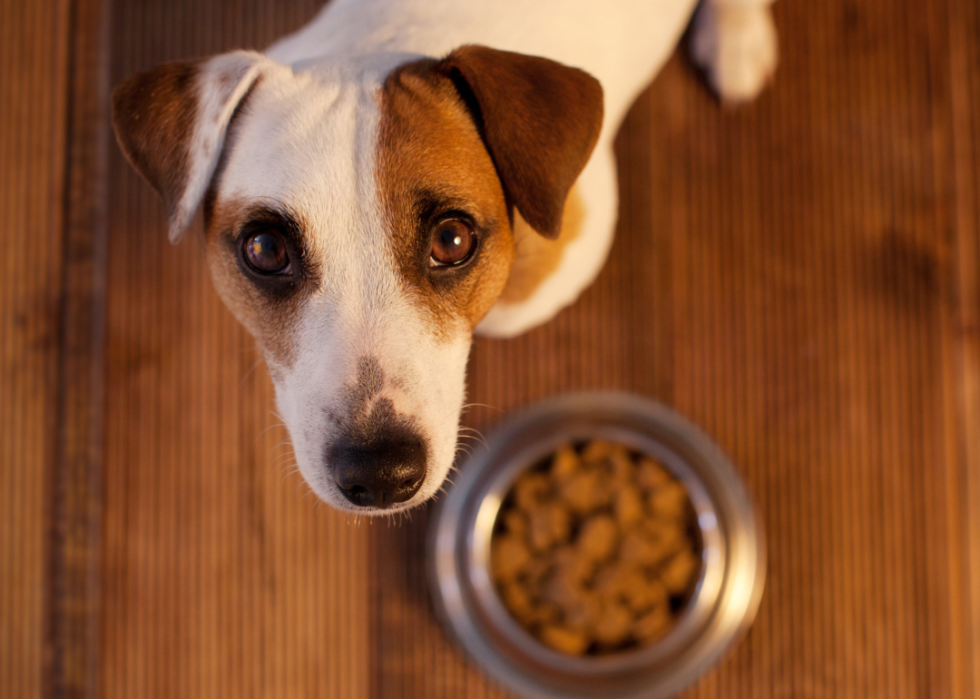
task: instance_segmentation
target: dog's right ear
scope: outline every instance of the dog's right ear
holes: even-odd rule
[[[237,51],[202,60],[170,63],[131,77],[115,88],[112,97],[114,130],[122,150],[131,164],[163,198],[168,212],[170,241],[178,242],[192,219],[211,181],[223,147],[227,127],[234,111],[259,77],[265,57],[255,52]]]

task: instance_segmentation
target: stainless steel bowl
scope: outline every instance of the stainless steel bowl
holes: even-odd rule
[[[695,681],[751,624],[761,599],[765,573],[764,537],[743,484],[726,457],[705,434],[670,409],[635,395],[611,393],[570,393],[536,404],[506,421],[488,438],[488,449],[479,449],[466,461],[448,494],[438,506],[431,522],[428,553],[430,580],[436,609],[447,629],[489,676],[523,696],[544,699],[603,698],[659,699],[673,695]],[[655,644],[630,651],[600,656],[572,657],[549,649],[518,625],[505,609],[489,576],[489,543],[497,513],[510,486],[521,473],[564,444],[599,438],[619,442],[661,461],[686,488],[696,512],[702,541],[702,569],[692,596],[674,627]]]

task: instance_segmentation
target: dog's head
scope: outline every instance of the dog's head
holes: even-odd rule
[[[257,53],[235,52],[196,62],[170,64],[126,80],[114,93],[114,125],[121,148],[135,167],[161,195],[168,209],[171,241],[178,241],[203,201],[208,264],[222,299],[257,340],[275,382],[278,406],[292,437],[300,470],[315,492],[334,507],[368,513],[406,509],[437,493],[454,460],[472,330],[506,288],[514,255],[514,208],[537,233],[552,238],[560,231],[566,196],[594,148],[603,114],[600,85],[586,73],[543,59],[468,45],[439,60],[381,55],[354,60],[285,67]]]

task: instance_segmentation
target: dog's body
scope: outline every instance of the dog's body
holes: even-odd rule
[[[693,10],[694,0],[547,1],[335,0],[308,25],[260,54],[238,52],[195,63],[174,64],[126,81],[115,94],[116,131],[131,162],[160,191],[169,207],[172,239],[177,240],[203,200],[209,264],[223,300],[257,338],[275,380],[279,407],[292,436],[300,469],[317,494],[335,506],[362,511],[412,507],[438,491],[454,458],[471,333],[511,336],[547,320],[577,297],[598,273],[610,247],[617,206],[612,140],[628,107],[670,55]],[[703,8],[693,48],[723,94],[739,100],[757,92],[775,65],[775,48],[766,0],[712,1]]]

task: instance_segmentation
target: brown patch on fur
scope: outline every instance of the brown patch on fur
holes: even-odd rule
[[[199,62],[186,61],[166,64],[147,72],[132,76],[116,87],[112,94],[113,110],[113,125],[119,145],[131,164],[162,197],[170,216],[186,186],[189,142],[193,134],[197,109],[195,83],[200,70]]]
[[[424,60],[400,67],[389,76],[382,90],[377,185],[390,227],[395,258],[411,295],[433,316],[438,336],[451,340],[463,327],[470,331],[494,304],[506,282],[514,249],[506,201],[495,167],[467,110],[452,84],[434,70],[435,61]],[[457,268],[429,269],[432,227],[441,216],[462,214],[472,219],[480,239],[478,253],[469,263]]]
[[[583,72],[546,59],[466,45],[441,61],[423,60],[399,67],[386,80],[382,94],[378,175],[379,191],[390,223],[396,259],[413,292],[434,315],[441,334],[449,336],[459,317],[466,320],[471,330],[504,291],[512,303],[525,298],[557,267],[563,250],[581,226],[575,201],[566,206],[567,194],[586,163],[598,138],[602,119],[602,92],[597,80]],[[478,256],[458,269],[428,269],[431,226],[441,211],[462,210],[474,220],[481,240]],[[519,253],[542,257],[543,264],[523,263],[515,273],[510,271],[513,233],[508,227],[514,205],[531,228],[550,238],[558,237],[565,208],[574,220],[564,227],[570,238],[554,243],[532,241],[527,229],[518,227]]]
[[[514,216],[514,226],[515,254],[508,281],[499,299],[506,303],[518,303],[529,299],[543,281],[557,269],[563,257],[566,246],[580,236],[585,213],[584,205],[578,192],[573,186],[566,201],[562,223],[561,233],[557,239],[549,239],[537,234],[531,226],[519,216]]]
[[[302,307],[320,283],[319,272],[304,253],[302,239],[303,221],[291,213],[279,212],[238,200],[213,200],[205,220],[206,256],[215,286],[221,298],[234,315],[256,339],[274,378],[293,364],[296,350],[296,329]],[[293,272],[292,278],[263,277],[250,274],[243,261],[240,246],[247,226],[255,226],[258,230],[265,225],[286,229]]]
[[[587,73],[543,58],[470,45],[455,50],[437,64],[436,69],[452,81],[472,113],[495,164],[507,196],[534,230],[549,238],[557,237],[562,228],[562,214],[567,194],[589,159],[600,132],[603,114],[603,94],[599,82]]]

